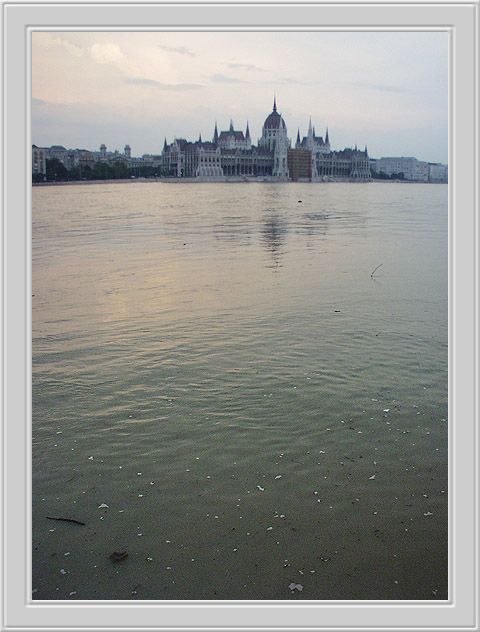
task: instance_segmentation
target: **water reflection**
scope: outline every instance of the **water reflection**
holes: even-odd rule
[[[265,220],[260,235],[260,240],[265,249],[270,253],[275,268],[282,267],[280,262],[281,256],[285,250],[282,247],[285,241],[287,232],[287,222],[276,213],[269,216]]]

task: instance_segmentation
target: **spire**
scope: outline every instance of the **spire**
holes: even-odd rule
[[[246,132],[245,139],[250,138],[249,125],[247,120]]]
[[[218,136],[217,121],[215,121],[215,127],[214,132],[213,143],[215,143],[215,145],[218,141]]]
[[[313,126],[313,136],[314,138],[316,134],[315,131],[315,126]]]
[[[311,137],[312,135],[312,128],[311,115],[310,118],[308,132],[308,136]]]
[[[232,132],[234,131],[233,122],[232,118],[231,120],[230,118],[230,127],[229,131]]]
[[[301,142],[300,139],[299,129],[298,127],[297,136],[296,142],[299,146]]]
[[[164,152],[167,148],[166,137],[165,137],[163,149],[164,149]]]
[[[365,143],[365,153],[368,157],[368,153],[367,146]]]
[[[274,95],[273,112],[277,112],[276,100],[276,96],[274,93]]]
[[[328,131],[328,127],[327,125],[326,129],[325,144],[329,144],[329,136]]]
[[[202,139],[201,134],[200,132],[198,142],[201,143],[202,143]]]

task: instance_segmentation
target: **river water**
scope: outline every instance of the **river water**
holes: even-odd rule
[[[175,184],[154,182],[37,187],[33,189],[32,264],[32,409],[32,598],[44,600],[435,600],[448,598],[448,491],[447,350],[448,238],[447,185],[390,183],[256,184]],[[119,561],[109,559],[113,552],[129,554]],[[51,520],[46,517],[68,518],[85,524]]]

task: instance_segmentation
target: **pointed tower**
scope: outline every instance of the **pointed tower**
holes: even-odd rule
[[[251,140],[248,120],[247,122],[245,138],[245,145],[246,149],[251,149]]]
[[[368,156],[367,144],[366,146],[365,144],[365,148],[364,152],[365,150],[365,155]]]
[[[215,121],[215,126],[214,130],[213,143],[216,144],[218,143],[218,136],[217,121]]]
[[[276,100],[276,96],[274,93],[274,95],[273,112],[277,112]]]
[[[313,152],[314,148],[314,141],[312,125],[311,116],[310,116],[308,132],[306,145],[309,150]]]
[[[199,135],[198,143],[202,143],[202,141],[201,132]]]
[[[315,138],[316,134],[315,130],[315,126],[313,126],[313,138]]]
[[[295,149],[300,149],[301,147],[301,143],[299,129],[298,127],[296,143],[295,145]]]
[[[234,120],[230,119],[230,125],[229,132],[232,133],[234,132],[233,121]]]
[[[329,140],[328,127],[327,125],[326,129],[325,144],[329,146],[330,145]]]
[[[167,146],[166,137],[165,137],[163,149],[164,153],[167,150]]]

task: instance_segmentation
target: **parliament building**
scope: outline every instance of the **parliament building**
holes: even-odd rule
[[[203,142],[200,134],[198,141],[190,142],[184,139],[175,139],[169,146],[165,139],[161,160],[161,170],[164,175],[179,178],[194,178],[205,181],[234,180],[297,181],[316,181],[341,180],[366,181],[371,177],[367,146],[364,151],[349,148],[339,151],[331,151],[328,128],[324,137],[317,136],[310,120],[307,136],[301,139],[299,129],[294,148],[287,136],[287,129],[284,119],[277,110],[276,102],[274,98],[273,110],[266,118],[262,128],[262,135],[256,146],[252,144],[248,123],[245,132],[235,130],[231,120],[229,130],[218,132],[216,123],[212,140]]]

